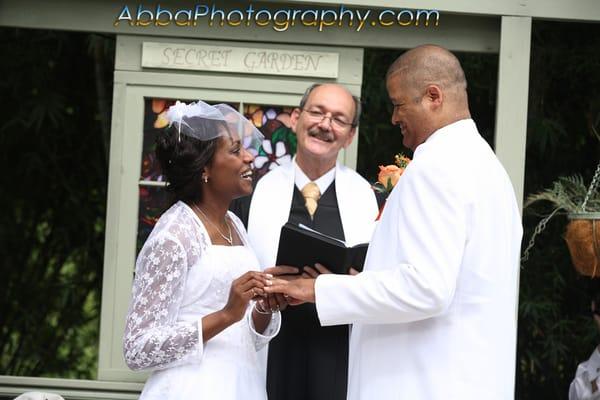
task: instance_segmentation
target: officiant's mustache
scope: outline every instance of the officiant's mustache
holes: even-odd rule
[[[315,128],[308,130],[308,135],[310,136],[326,142],[333,142],[334,140],[334,136],[332,132],[330,131],[325,131],[319,128]]]

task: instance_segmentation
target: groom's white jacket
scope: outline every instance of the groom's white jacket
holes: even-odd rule
[[[258,183],[253,194],[248,217],[248,233],[251,244],[258,258],[262,268],[267,268],[275,265],[281,227],[288,221],[295,184],[295,163],[292,163],[276,168],[264,176]],[[352,245],[370,241],[378,211],[375,195],[369,183],[356,172],[337,163],[335,174],[335,186],[338,205],[346,243]]]
[[[316,305],[319,318],[323,325],[354,323],[351,335],[348,400],[363,400],[505,400],[514,398],[517,281],[522,232],[521,219],[510,180],[491,149],[479,134],[472,120],[462,120],[440,129],[416,149],[414,157],[388,199],[368,251],[364,272],[356,276],[320,275],[316,281]]]

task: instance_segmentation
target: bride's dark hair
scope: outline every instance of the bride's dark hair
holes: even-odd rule
[[[155,152],[163,173],[168,183],[167,190],[173,194],[173,202],[180,200],[190,203],[199,202],[202,198],[202,174],[204,169],[211,161],[215,153],[219,137],[207,141],[203,141],[179,132],[174,125],[165,129],[157,136]],[[215,132],[227,127],[223,122],[209,119],[203,119],[194,123],[194,129],[200,131]]]

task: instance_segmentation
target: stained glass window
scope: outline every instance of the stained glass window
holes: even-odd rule
[[[142,159],[139,193],[138,228],[137,239],[137,251],[138,253],[159,217],[169,206],[169,197],[164,188],[165,180],[163,176],[157,159],[155,155],[155,143],[158,133],[169,124],[165,117],[166,111],[170,105],[174,104],[176,100],[168,99],[161,99],[145,98],[144,103],[144,113]]]
[[[244,115],[262,132],[265,137],[262,145],[255,154],[254,168],[255,176],[259,179],[270,170],[279,166],[291,162],[292,156],[295,154],[297,141],[294,132],[291,130],[290,117],[293,107],[283,107],[266,105],[248,104],[244,104],[243,109]]]

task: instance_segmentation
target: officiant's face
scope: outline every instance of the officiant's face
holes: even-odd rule
[[[331,84],[324,84],[313,89],[303,109],[296,108],[291,116],[292,129],[297,134],[298,148],[298,156],[309,158],[317,158],[335,161],[340,150],[348,146],[351,142],[355,133],[355,128],[351,125],[355,114],[355,105],[352,96],[345,88]]]

